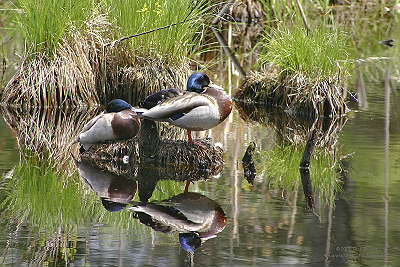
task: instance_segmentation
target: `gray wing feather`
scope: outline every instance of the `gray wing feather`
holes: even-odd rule
[[[168,99],[162,103],[150,109],[141,115],[146,118],[162,120],[163,119],[167,119],[175,114],[181,113],[185,113],[197,107],[201,106],[205,106],[209,105],[209,97],[195,93],[186,93],[186,94],[170,99]]]
[[[86,123],[81,132],[82,133],[83,133],[90,129],[98,120],[104,113],[103,111],[102,113],[101,113],[95,117],[91,119],[88,123]]]

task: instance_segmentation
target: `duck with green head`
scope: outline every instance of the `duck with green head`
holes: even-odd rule
[[[79,135],[78,140],[85,150],[89,149],[91,145],[114,140],[129,139],[135,137],[139,132],[141,125],[140,119],[130,104],[120,99],[111,100],[106,107],[106,111],[95,117],[86,124]]]
[[[187,83],[187,91],[179,91],[170,97],[164,92],[160,95],[161,91],[146,98],[144,103],[151,102],[147,99],[151,99],[153,104],[148,105],[149,109],[143,109],[137,110],[138,114],[143,118],[158,121],[163,121],[187,130],[188,138],[189,142],[193,143],[191,131],[199,131],[211,129],[219,124],[227,118],[231,111],[232,107],[232,101],[229,95],[227,95],[221,87],[213,84],[205,73],[200,72],[196,72],[189,77]],[[154,102],[158,97],[163,101]]]

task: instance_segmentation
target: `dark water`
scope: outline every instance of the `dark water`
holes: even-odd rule
[[[400,117],[398,85],[394,82],[388,94],[383,82],[366,82],[368,97],[368,109],[350,113],[342,129],[331,136],[335,144],[333,148],[315,148],[323,154],[314,154],[321,159],[310,162],[315,202],[314,212],[310,210],[305,199],[298,171],[299,161],[285,156],[274,158],[267,151],[281,151],[290,146],[277,125],[243,120],[236,108],[226,122],[212,130],[198,135],[212,137],[213,141],[223,143],[225,164],[220,175],[190,185],[189,191],[197,194],[183,194],[184,183],[170,180],[154,181],[170,175],[168,171],[142,172],[137,179],[126,182],[122,176],[104,178],[101,171],[92,173],[90,187],[81,179],[70,158],[59,160],[69,170],[63,175],[45,164],[47,157],[57,157],[57,153],[43,156],[42,160],[21,160],[17,142],[35,146],[35,139],[30,136],[22,141],[24,134],[15,130],[23,128],[20,120],[13,125],[12,117],[5,115],[8,123],[0,122],[0,169],[4,176],[0,184],[0,226],[0,266],[191,266],[323,266],[400,266],[400,232],[398,226],[400,218],[400,199],[397,193],[400,183]],[[163,218],[157,224],[150,218],[121,206],[113,206],[114,212],[106,211],[99,197],[109,195],[111,184],[125,199],[139,201],[139,194],[145,194],[149,190],[150,201],[157,201],[156,214]],[[226,214],[226,227],[223,221],[217,230],[203,222],[203,229],[196,232],[214,231],[209,239],[203,238],[202,244],[192,255],[181,248],[178,232],[189,232],[187,217],[202,220],[224,217],[220,209]],[[250,141],[256,142],[255,163],[258,172],[253,187],[244,179],[241,160]],[[54,131],[36,138],[56,141],[61,144],[54,146],[54,150],[62,151],[63,143],[55,137],[58,133]],[[24,116],[28,132],[33,133],[34,114]],[[172,227],[165,227],[172,219],[177,221],[174,225],[181,225],[181,230],[169,233]],[[273,179],[279,172],[290,181],[282,184]],[[306,143],[298,137],[299,156]],[[285,127],[288,137],[292,125]],[[68,126],[61,132],[68,134]],[[342,166],[339,173],[337,165]],[[339,186],[329,187],[332,183]]]

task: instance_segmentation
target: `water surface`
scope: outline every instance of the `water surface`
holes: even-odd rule
[[[397,242],[400,238],[400,232],[397,224],[400,218],[400,200],[397,193],[399,187],[400,121],[398,85],[394,83],[388,99],[383,82],[375,83],[367,81],[368,109],[349,113],[349,118],[333,138],[337,141],[334,148],[335,156],[326,148],[316,148],[315,158],[311,161],[311,179],[314,185],[315,210],[310,210],[306,203],[298,170],[299,162],[289,155],[282,157],[280,163],[287,167],[283,172],[288,181],[279,183],[274,176],[280,171],[269,151],[293,151],[294,156],[301,155],[306,141],[297,141],[296,148],[290,149],[290,142],[278,134],[279,128],[264,122],[244,121],[236,109],[225,123],[209,131],[201,133],[197,137],[208,136],[223,145],[225,162],[221,174],[190,185],[189,191],[198,193],[215,202],[224,212],[227,218],[227,225],[216,236],[203,242],[193,255],[183,250],[179,242],[178,233],[163,233],[141,223],[134,212],[125,208],[116,212],[110,212],[105,209],[99,197],[100,193],[90,188],[80,176],[70,157],[64,158],[62,166],[68,166],[67,174],[59,174],[55,168],[46,164],[46,153],[39,161],[33,151],[26,161],[26,151],[19,151],[18,144],[33,144],[32,139],[21,141],[21,133],[15,132],[19,128],[11,123],[0,122],[1,132],[0,170],[4,174],[0,184],[1,215],[0,242],[0,265],[5,266],[177,266],[287,266],[399,266],[400,247]],[[140,193],[155,186],[149,201],[159,201],[169,199],[183,192],[184,183],[171,180],[163,180],[162,173],[154,183],[154,172],[145,173],[138,180]],[[253,186],[244,179],[241,160],[248,145],[253,140],[257,146],[255,161],[258,172]],[[139,195],[133,191],[133,201],[139,201]],[[53,147],[58,150],[63,146],[61,142]],[[51,139],[51,134],[42,136]],[[317,184],[317,180],[326,181]],[[340,164],[342,171],[337,171]]]

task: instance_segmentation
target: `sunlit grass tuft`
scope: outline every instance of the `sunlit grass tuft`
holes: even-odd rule
[[[317,28],[309,33],[301,27],[294,27],[292,28],[275,30],[269,35],[264,37],[263,45],[265,50],[260,59],[260,64],[272,63],[280,68],[284,72],[288,74],[302,74],[312,80],[321,80],[334,77],[338,77],[342,79],[349,75],[349,70],[350,64],[348,63],[350,51],[349,43],[344,33],[337,30],[332,30],[322,27]]]
[[[71,26],[82,27],[85,21],[91,13],[94,4],[94,0],[81,0],[77,1],[69,0],[17,0],[16,6],[21,9],[17,16],[17,22],[18,28],[25,38],[29,49],[33,52],[44,52],[50,55],[52,53]]]
[[[16,6],[21,10],[16,19],[19,31],[23,33],[30,51],[34,53],[44,52],[51,55],[62,40],[66,38],[71,28],[80,29],[84,27],[85,23],[95,11],[108,14],[116,29],[114,36],[118,38],[125,36],[148,31],[160,27],[175,23],[184,20],[190,13],[190,18],[197,18],[195,20],[169,28],[134,38],[126,42],[131,42],[132,46],[140,55],[153,56],[162,56],[170,58],[177,58],[189,55],[199,46],[203,24],[203,16],[206,12],[205,0],[194,1],[188,0],[173,1],[165,0],[104,0],[99,2],[92,0],[82,0],[78,1],[66,0],[57,1],[53,0],[17,0]]]
[[[207,10],[204,5],[205,1],[203,0],[196,1],[188,0],[173,1],[167,0],[106,0],[106,3],[111,7],[110,14],[111,18],[114,19],[120,31],[115,35],[119,37],[145,32],[160,27],[172,24],[183,20],[190,14],[189,18],[198,18],[187,23],[174,26],[170,28],[133,38],[129,41],[138,54],[149,56],[166,56],[170,58],[177,58],[189,55],[199,46],[201,36],[203,16]]]

